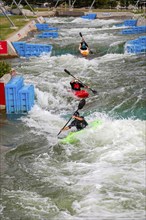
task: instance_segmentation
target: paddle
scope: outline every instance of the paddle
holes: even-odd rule
[[[79,34],[82,38],[83,41],[86,42],[81,32]],[[93,54],[93,50],[92,52],[89,48],[90,53]]]
[[[79,110],[83,108],[86,102],[85,99],[83,99],[79,102],[78,109],[71,115],[73,115]],[[70,119],[68,121],[64,126],[59,132],[57,135],[57,137],[66,126],[72,118],[71,116]]]
[[[70,75],[75,79],[76,79],[85,86],[88,87],[87,85],[83,83],[69,72],[68,70],[64,69],[65,72]],[[98,92],[97,91],[92,89],[90,87],[87,89],[89,89],[94,93],[92,94],[97,94]]]

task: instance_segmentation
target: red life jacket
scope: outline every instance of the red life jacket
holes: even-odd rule
[[[74,87],[73,85],[74,89],[80,89],[80,84],[78,83],[74,83]]]

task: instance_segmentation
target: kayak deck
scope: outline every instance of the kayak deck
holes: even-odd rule
[[[86,98],[90,95],[89,94],[86,90],[82,90],[78,91],[75,91],[73,92],[75,96],[79,97],[80,98]]]
[[[78,142],[79,142],[78,135],[82,133],[86,133],[87,132],[89,128],[94,130],[95,129],[100,125],[103,123],[99,120],[95,120],[92,122],[90,122],[86,128],[82,130],[73,132],[70,132],[65,138],[61,139],[60,143],[65,144],[69,143],[70,144],[74,144]]]

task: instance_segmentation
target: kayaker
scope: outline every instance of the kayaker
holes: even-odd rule
[[[78,111],[76,111],[72,117],[74,120],[69,124],[71,125],[66,126],[62,131],[71,129],[71,128],[75,126],[78,131],[84,129],[88,124],[82,115],[81,117]]]
[[[81,88],[90,88],[87,86],[85,86],[76,79],[74,80],[73,80],[70,82],[71,88],[73,91],[81,91]]]
[[[83,39],[79,45],[79,50],[85,50],[89,49],[89,47],[87,43],[86,43]]]

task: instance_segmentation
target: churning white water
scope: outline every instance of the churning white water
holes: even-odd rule
[[[89,21],[78,18],[48,18],[47,22],[59,28],[59,38],[50,40],[46,39],[42,41],[53,45],[54,54],[50,55],[46,54],[38,58],[22,59],[16,59],[13,63],[19,74],[23,75],[25,82],[35,86],[35,105],[29,113],[17,117],[4,115],[2,119],[1,140],[3,146],[7,146],[10,150],[2,157],[4,169],[1,185],[1,202],[0,211],[1,219],[14,220],[26,219],[33,220],[119,220],[145,220],[145,133],[146,129],[145,118],[145,69],[146,63],[144,57],[125,54],[123,50],[124,44],[131,36],[120,36],[119,29],[115,27],[116,20],[101,20]],[[88,122],[98,119],[102,122],[96,129],[88,128],[82,133],[78,135],[78,142],[71,144],[62,144],[60,138],[66,136],[69,132],[62,132],[58,138],[57,134],[66,123],[77,108],[80,100],[74,97],[69,91],[72,77],[63,71],[66,69],[76,77],[93,89],[97,90],[98,94],[94,95],[89,89],[90,96],[86,100],[86,105],[80,110],[80,114],[84,115]],[[78,52],[78,46],[80,40],[79,31],[83,34],[86,40],[95,53],[85,60]],[[34,36],[31,42],[42,42]]]

